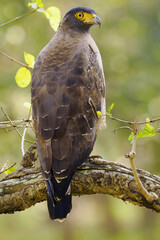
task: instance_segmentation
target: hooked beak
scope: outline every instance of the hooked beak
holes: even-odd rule
[[[93,17],[93,24],[99,25],[100,28],[101,25],[101,20],[98,16],[94,14]]]

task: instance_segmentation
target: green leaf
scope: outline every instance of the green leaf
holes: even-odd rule
[[[101,111],[96,111],[98,117],[102,116],[102,115]]]
[[[112,103],[108,108],[108,113],[110,113],[114,106],[114,103]]]
[[[150,125],[151,124],[146,123],[145,128],[139,132],[137,133],[136,138],[137,139],[144,137],[151,137],[155,136],[156,132],[154,130],[155,128]],[[131,141],[133,140],[133,136],[134,136],[133,132],[132,132],[129,137],[128,140]]]
[[[150,123],[150,118],[147,117],[146,120],[146,122]]]
[[[31,108],[31,103],[27,102],[24,102],[24,107],[25,107],[30,110]]]
[[[36,9],[37,8],[37,4],[35,3],[30,3],[29,1],[28,6],[29,7],[30,7],[34,9]]]
[[[43,8],[44,6],[43,0],[32,0],[32,2],[37,4],[38,8]]]
[[[34,9],[39,8],[43,8],[44,7],[43,0],[32,0],[32,3],[28,3],[28,6],[34,8]]]
[[[27,68],[23,67],[19,69],[16,74],[15,78],[16,82],[19,87],[24,88],[28,86],[30,84],[31,80],[31,74],[29,70]]]
[[[11,167],[5,171],[5,173],[6,175],[12,172],[17,170],[17,168],[13,167]]]
[[[107,112],[106,111],[106,115],[111,118],[112,116],[112,114],[111,114]]]
[[[133,139],[134,133],[133,132],[129,135],[128,140],[129,141],[131,142]]]
[[[24,52],[24,57],[25,61],[29,67],[33,68],[34,66],[35,61],[35,57],[32,55],[28,53]]]
[[[108,112],[106,112],[106,114],[108,117],[112,117],[111,110],[113,109],[114,105],[114,103],[112,103],[108,108]]]
[[[150,125],[151,124],[146,123],[145,128],[138,133],[137,136],[137,140],[139,138],[146,137],[150,137],[155,136],[156,132],[154,130],[155,128]]]
[[[61,20],[61,16],[59,8],[55,7],[49,7],[44,13],[44,14],[49,21],[51,26],[55,32],[56,31],[57,31]]]
[[[40,12],[43,13],[47,11],[43,8],[39,8],[38,7],[37,12]]]

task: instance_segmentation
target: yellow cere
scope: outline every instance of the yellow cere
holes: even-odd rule
[[[93,23],[93,19],[94,19],[96,15],[94,14],[89,13],[81,11],[79,12],[78,12],[75,14],[76,18],[80,20],[89,24],[92,24]]]

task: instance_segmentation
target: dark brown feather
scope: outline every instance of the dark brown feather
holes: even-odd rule
[[[49,212],[52,219],[64,219],[71,210],[71,202],[70,181],[77,167],[83,163],[89,156],[93,148],[95,141],[98,128],[105,125],[105,117],[98,118],[97,111],[101,111],[105,115],[105,84],[102,63],[98,48],[87,30],[91,27],[75,19],[75,11],[79,11],[84,9],[88,13],[95,14],[94,10],[87,8],[77,8],[70,11],[64,18],[58,31],[50,42],[44,48],[40,53],[36,61],[33,71],[31,87],[32,114],[37,143],[38,151],[42,173],[47,180],[48,197],[47,198]],[[101,21],[97,18],[98,24]]]
[[[34,125],[38,142],[40,137],[44,145],[48,144],[49,139],[51,141],[48,147],[52,154],[52,158],[54,169],[55,176],[64,177],[71,173],[74,169],[84,161],[83,154],[78,155],[79,151],[91,153],[96,135],[99,120],[96,114],[96,111],[102,111],[102,106],[101,99],[105,97],[105,92],[103,70],[101,67],[101,63],[98,62],[99,58],[97,52],[93,50],[95,47],[89,34],[81,37],[81,39],[75,37],[73,43],[67,41],[63,41],[63,47],[61,41],[53,40],[44,48],[37,59],[33,73],[32,86],[33,121],[38,123]],[[45,151],[40,151],[41,156],[40,158],[42,170],[45,177],[48,177],[48,173],[45,172],[48,167],[43,169],[43,165],[47,165],[46,159],[43,155]],[[55,172],[60,172],[60,168],[59,165],[56,171],[55,163],[61,160],[60,166],[65,170],[60,174]],[[85,42],[88,37],[89,41]],[[73,145],[76,150],[73,149]],[[50,159],[49,162],[50,167]]]

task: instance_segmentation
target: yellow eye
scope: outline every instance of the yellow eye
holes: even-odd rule
[[[74,15],[79,19],[82,19],[84,15],[83,12],[79,12]]]

